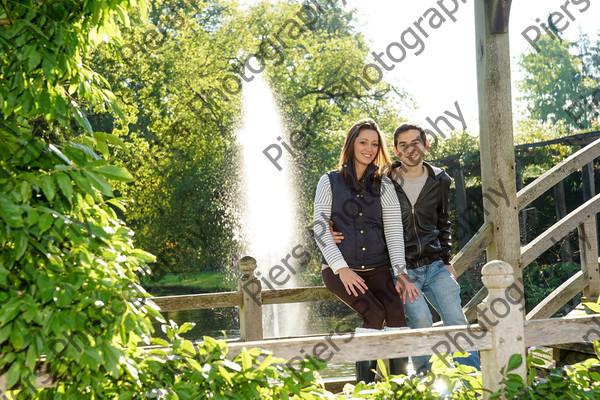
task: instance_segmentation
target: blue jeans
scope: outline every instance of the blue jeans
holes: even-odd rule
[[[427,328],[433,325],[432,316],[426,301],[427,300],[441,316],[444,326],[461,325],[467,325],[467,321],[461,307],[460,286],[453,277],[443,261],[439,260],[429,265],[414,269],[408,269],[407,272],[410,279],[422,294],[414,303],[407,302],[404,306],[408,326],[412,329]],[[464,358],[455,358],[454,360],[462,364],[472,366],[480,370],[479,354],[477,351],[469,352],[469,356]],[[417,372],[421,372],[428,368],[430,356],[412,357],[413,367]]]

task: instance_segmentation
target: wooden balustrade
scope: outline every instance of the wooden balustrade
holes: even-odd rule
[[[600,339],[600,316],[589,316],[527,321],[523,321],[519,292],[515,293],[512,267],[507,263],[498,260],[487,263],[482,270],[484,286],[488,294],[477,311],[480,324],[399,331],[386,331],[366,334],[336,333],[279,339],[262,339],[262,302],[264,293],[269,293],[270,303],[299,301],[331,300],[334,296],[326,295],[324,288],[300,288],[262,291],[254,276],[256,261],[251,257],[244,257],[239,264],[243,272],[237,292],[184,296],[173,296],[151,299],[164,310],[240,306],[241,340],[228,341],[229,351],[227,357],[231,358],[240,353],[243,348],[260,348],[272,352],[274,356],[297,363],[306,355],[313,355],[329,362],[344,362],[435,354],[439,355],[458,351],[479,350],[481,355],[483,383],[486,389],[497,390],[501,379],[500,368],[505,366],[512,354],[525,354],[526,347],[559,345]],[[39,387],[51,385],[52,380],[42,364],[37,374]],[[0,379],[0,390],[6,392],[4,375]],[[524,367],[511,372],[524,376]],[[183,298],[196,303],[184,306]],[[210,304],[208,299],[214,299],[216,303]],[[489,395],[485,391],[484,398]]]

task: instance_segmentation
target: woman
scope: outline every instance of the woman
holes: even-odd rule
[[[380,129],[372,119],[364,119],[355,123],[347,133],[338,168],[322,176],[317,187],[314,206],[314,236],[323,255],[322,277],[325,284],[338,298],[358,313],[363,319],[362,328],[357,328],[356,332],[373,332],[382,329],[385,321],[387,328],[402,328],[406,326],[399,284],[395,288],[390,273],[390,265],[396,275],[406,273],[402,222],[400,206],[392,183],[388,177],[381,174],[379,168],[388,165],[390,160]],[[376,361],[357,362],[357,379],[369,382],[374,380],[373,368]],[[336,246],[329,231],[329,220],[333,220],[333,229],[343,233],[345,239]],[[397,359],[391,366],[392,373],[403,372],[405,360]],[[415,286],[402,288],[414,294]]]

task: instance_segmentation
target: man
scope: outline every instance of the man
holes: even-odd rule
[[[448,210],[451,179],[445,171],[424,162],[424,156],[429,149],[429,143],[423,128],[413,124],[403,124],[397,128],[394,134],[394,152],[401,160],[392,164],[388,174],[393,181],[401,207],[404,233],[407,273],[397,276],[402,288],[409,288],[414,284],[424,296],[408,297],[402,293],[406,318],[411,329],[432,327],[432,316],[426,300],[437,310],[446,326],[467,324],[466,318],[461,308],[460,287],[456,280],[458,275],[450,263],[451,249],[450,224]],[[418,372],[425,372],[429,367],[429,356],[412,357],[414,369]],[[455,359],[460,363],[480,368],[478,352],[473,352],[467,358]],[[334,232],[334,238],[337,243],[343,239],[342,233]]]

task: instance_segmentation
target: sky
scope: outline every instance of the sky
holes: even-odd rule
[[[431,28],[427,23],[434,13],[429,12],[421,25],[430,36],[424,39],[424,50],[418,55],[414,55],[420,47],[407,51],[407,56],[403,61],[395,64],[395,68],[386,74],[385,79],[398,84],[409,92],[419,108],[404,115],[427,128],[427,117],[434,119],[448,110],[457,115],[455,101],[463,114],[469,133],[478,134],[477,81],[475,47],[474,0],[466,0],[466,5],[460,0],[445,0],[441,3],[451,11],[454,7],[453,1],[457,1],[458,9],[454,15],[456,23],[446,16],[446,21],[437,29]],[[524,116],[524,102],[518,99],[522,96],[515,82],[524,78],[517,64],[519,55],[533,48],[524,36],[523,31],[534,41],[536,28],[541,29],[535,19],[545,22],[550,12],[559,12],[565,16],[556,26],[564,26],[563,37],[569,40],[575,40],[581,31],[593,38],[600,33],[598,22],[600,14],[600,0],[570,0],[566,8],[571,14],[574,21],[560,8],[566,4],[567,0],[514,0],[511,7],[509,27],[509,36],[512,68],[513,108],[516,121]],[[410,1],[406,0],[347,0],[345,7],[356,8],[358,27],[370,42],[373,50],[379,53],[384,51],[391,42],[398,41],[405,30],[411,26],[418,32],[413,24],[431,7],[442,10],[435,0]],[[410,35],[405,41],[411,45]]]
[[[429,129],[428,117],[433,120],[447,111],[455,115],[462,114],[463,118],[449,119],[459,130],[463,124],[471,134],[478,134],[478,115],[475,46],[474,0],[338,0],[346,10],[356,9],[355,25],[366,37],[372,50],[381,55],[381,59],[385,64],[384,79],[409,93],[416,106],[414,110],[407,108],[402,117]],[[579,36],[580,31],[589,35],[594,40],[600,32],[597,22],[600,11],[600,0],[514,0],[511,7],[509,29],[510,50],[511,54],[514,123],[525,116],[525,108],[516,82],[524,78],[517,64],[519,55],[533,48],[526,35],[534,42],[536,30],[542,31],[536,19],[544,23],[550,13],[558,12],[564,16],[556,23],[565,39],[574,40]],[[398,42],[407,54],[401,57],[401,49],[392,45],[389,52],[398,62],[391,61],[386,51],[392,42]],[[416,41],[410,32],[404,35],[404,43],[401,36],[411,27],[413,32],[422,39],[422,45],[413,45]],[[437,10],[445,21],[435,18],[432,8]],[[422,17],[421,32],[414,24]],[[247,4],[258,2],[253,0],[242,0]],[[334,0],[310,0],[322,2]],[[433,27],[429,24],[433,18]]]

